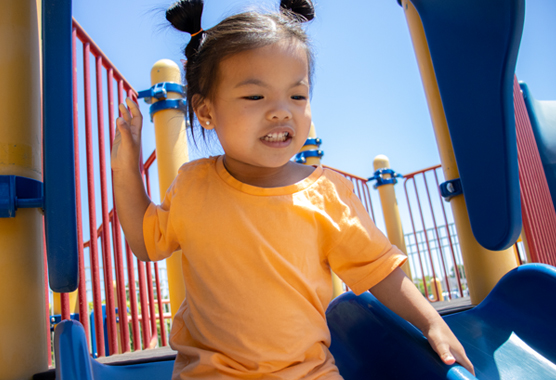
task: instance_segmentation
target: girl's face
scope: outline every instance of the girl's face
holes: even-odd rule
[[[206,128],[206,121],[210,122],[209,128],[214,128],[225,153],[225,161],[227,169],[233,174],[234,169],[245,170],[276,168],[284,167],[303,145],[307,138],[311,123],[311,112],[309,98],[308,62],[306,51],[298,42],[286,41],[232,55],[223,60],[219,66],[218,82],[212,100],[206,99],[197,111],[201,124]]]

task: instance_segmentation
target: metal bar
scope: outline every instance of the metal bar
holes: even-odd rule
[[[135,271],[133,254],[132,253],[127,242],[125,242],[126,252],[126,257],[128,276],[128,283],[130,302],[130,307],[132,327],[132,333],[134,345],[134,350],[138,350],[141,346],[140,331],[138,319],[138,311],[137,296],[135,282]],[[124,85],[125,84],[123,80],[118,80],[118,103],[120,104],[124,102],[124,96],[125,92]]]
[[[73,122],[74,132],[74,149],[75,171],[76,200],[78,252],[79,278],[78,295],[80,322],[83,326],[86,333],[87,344],[90,345],[90,337],[88,313],[88,307],[86,285],[86,280],[84,258],[82,211],[81,204],[80,169],[79,148],[79,135],[78,131],[79,127],[78,116],[77,74],[76,43],[76,31],[74,27],[72,36],[73,46],[72,52],[73,58],[73,89],[73,104],[74,110],[73,114],[74,118]]]
[[[167,346],[166,329],[164,318],[163,305],[161,290],[160,285],[159,272],[158,263],[154,262],[156,289],[158,308],[160,327],[161,338],[162,342],[162,346]]]
[[[427,180],[426,175],[426,171],[423,175],[427,196],[429,202],[430,210],[433,222],[434,229],[435,231],[438,248],[438,254],[442,264],[442,268],[444,272],[444,277],[447,289],[449,295],[449,299],[452,299],[451,291],[448,278],[447,271],[442,248],[442,244],[441,244],[439,231],[437,226],[436,219],[431,198]],[[439,297],[440,299],[440,294]]]
[[[429,242],[428,235],[423,215],[420,199],[417,188],[415,179],[413,182],[420,217],[423,228],[425,240],[429,257],[431,270],[432,272],[432,277],[434,281],[437,296],[437,302],[440,297],[438,288],[436,280],[436,275]]]
[[[137,295],[135,283],[134,268],[134,260],[133,255],[131,251],[127,242],[126,243],[126,255],[128,274],[128,283],[129,291],[130,305],[132,328],[132,334],[133,338],[134,350],[138,350],[141,346],[140,329],[139,327],[138,312]]]
[[[150,341],[149,318],[149,310],[146,292],[145,276],[144,269],[144,263],[137,259],[138,278],[139,286],[139,291],[141,306],[141,313],[142,319],[141,323],[143,342],[143,349],[147,349]]]
[[[91,111],[90,67],[90,47],[89,43],[85,43],[83,49],[84,74],[85,116],[86,151],[87,163],[87,174],[89,209],[90,250],[91,270],[91,275],[93,287],[93,304],[95,315],[95,326],[97,353],[99,357],[105,356],[103,326],[101,294],[99,279],[98,252],[97,247],[96,213],[95,200],[95,189],[94,180],[92,122]]]
[[[155,304],[154,298],[153,283],[151,267],[150,262],[145,263],[147,286],[149,307],[149,311],[151,326],[151,330],[149,348],[154,348],[158,341],[158,333],[156,321]]]
[[[125,279],[120,228],[120,225],[116,209],[113,207],[112,218],[112,227],[114,250],[116,272],[116,276],[118,307],[118,312],[120,324],[120,330],[121,348],[123,352],[127,352],[131,351],[128,323],[127,304],[125,285]],[[109,68],[107,72],[108,110],[109,130],[109,137],[110,147],[111,151],[115,134],[114,99],[114,91],[113,84],[114,80],[113,73],[113,68]],[[112,186],[112,198],[114,201],[114,190]]]
[[[415,184],[414,176],[405,178],[404,184],[404,188],[409,211],[412,228],[415,241],[415,245],[417,250],[417,255],[419,262],[420,267],[422,276],[422,280],[424,288],[425,297],[429,300],[429,296],[426,282],[425,277],[424,269],[422,261],[421,254],[419,247],[419,244],[416,232],[415,224],[413,216],[412,207],[411,207],[409,195],[407,189],[407,182],[411,179]],[[426,233],[426,229],[424,232]]]
[[[115,309],[113,286],[111,249],[110,245],[109,226],[108,198],[107,191],[105,149],[104,126],[104,109],[103,98],[102,75],[102,57],[97,56],[95,61],[96,65],[96,88],[97,108],[98,146],[101,198],[102,224],[103,228],[101,236],[102,238],[102,255],[104,270],[105,292],[105,299],[107,311],[108,339],[109,354],[113,354],[117,353],[117,331]]]

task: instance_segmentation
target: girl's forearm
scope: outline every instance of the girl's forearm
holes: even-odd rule
[[[370,289],[371,293],[383,304],[398,315],[411,323],[427,335],[429,329],[436,323],[443,321],[437,312],[423,296],[411,281],[400,268],[398,268],[377,285]]]
[[[113,172],[113,183],[115,196],[115,200],[118,217],[122,226],[126,239],[132,251],[139,260],[145,261],[149,261],[143,234],[143,218],[146,210],[151,202],[145,190],[141,176],[138,170],[122,170]]]

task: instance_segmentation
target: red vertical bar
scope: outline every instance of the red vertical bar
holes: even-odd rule
[[[160,283],[158,263],[155,262],[154,265],[155,272],[156,290],[158,305],[158,312],[159,316],[160,328],[162,342],[162,346],[167,346],[166,329],[164,318],[164,314],[162,298]]]
[[[97,242],[96,215],[95,198],[93,145],[92,128],[91,105],[90,72],[90,44],[85,42],[83,50],[84,72],[85,119],[86,150],[87,162],[87,174],[89,209],[90,250],[91,270],[91,275],[93,286],[93,304],[95,315],[95,326],[97,353],[99,357],[105,356],[103,327],[102,308],[98,259]]]
[[[422,276],[422,280],[424,288],[425,296],[429,301],[427,285],[425,279],[424,268],[422,263],[422,259],[418,241],[412,209],[409,196],[407,189],[407,182],[411,179],[415,183],[414,177],[406,177],[406,180],[404,182],[404,188],[409,211],[412,228],[415,241],[415,244],[420,267]],[[424,232],[426,235],[426,230]]]
[[[112,263],[110,242],[109,229],[109,220],[108,201],[106,177],[105,143],[104,134],[104,110],[102,80],[102,56],[96,56],[96,85],[97,107],[97,114],[99,162],[101,189],[102,231],[102,255],[104,267],[105,291],[108,332],[109,354],[113,354],[117,353],[117,331],[114,299],[112,269]]]
[[[154,299],[153,285],[152,276],[151,266],[149,262],[145,263],[147,278],[147,286],[149,301],[149,307],[151,327],[151,339],[149,345],[150,348],[152,348],[156,345],[158,333],[156,323],[156,317]],[[148,168],[144,167],[145,178],[147,193],[150,197],[151,193],[150,188],[150,184]]]
[[[153,283],[151,267],[150,262],[146,262],[145,265],[146,271],[147,287],[148,293],[149,309],[151,328],[151,337],[149,347],[153,348],[156,346],[158,338],[158,333],[156,321],[155,304],[154,298]]]
[[[113,209],[113,218],[112,225],[116,272],[117,293],[119,309],[118,312],[120,323],[120,333],[122,345],[122,352],[128,352],[131,350],[130,345],[130,341],[128,325],[127,302],[126,296],[124,268],[122,253],[122,246],[119,222],[115,206]],[[109,69],[107,73],[108,104],[109,130],[110,147],[111,151],[115,134],[115,127],[114,123],[115,117],[114,113],[113,74],[113,69]],[[113,204],[115,205],[113,189],[112,187],[112,196]]]
[[[427,172],[424,172],[423,174],[425,186],[431,214],[437,242],[439,256],[442,264],[442,268],[444,273],[444,278],[449,296],[449,299],[452,299],[451,291],[445,262],[444,255],[440,238],[440,236],[437,225],[434,211],[427,180],[426,175]]]
[[[137,293],[135,284],[134,267],[134,262],[133,255],[126,241],[126,255],[128,274],[128,281],[130,304],[132,323],[132,331],[134,346],[134,350],[140,349],[141,345],[140,331],[139,327],[138,314]]]
[[[70,318],[69,296],[69,294],[67,293],[62,293],[60,294],[61,302],[61,312],[62,312],[61,316],[62,320],[69,320]]]
[[[414,178],[413,184],[414,182],[414,188],[420,217],[423,228],[424,235],[430,262],[430,265],[433,279],[436,279],[436,275],[429,242],[428,235],[424,219],[423,213],[415,179]],[[440,297],[436,281],[434,281],[436,292],[438,296],[437,301]]]
[[[141,346],[140,333],[138,318],[138,312],[137,295],[135,283],[135,277],[134,260],[133,255],[126,241],[126,258],[128,274],[128,281],[130,304],[132,323],[132,332],[134,344],[134,350],[138,350]],[[118,103],[124,103],[124,82],[120,79],[118,82]]]
[[[142,318],[141,322],[143,342],[143,349],[147,349],[150,340],[149,321],[149,310],[146,292],[145,276],[144,269],[144,263],[138,260],[137,262],[138,272],[139,292],[140,296],[141,308],[141,314]]]
[[[73,41],[73,81],[73,108],[74,144],[75,166],[76,203],[78,243],[79,283],[78,288],[79,308],[80,322],[83,326],[86,333],[86,337],[88,345],[90,344],[88,309],[84,257],[83,242],[82,219],[81,199],[80,176],[79,143],[78,107],[77,72],[76,49],[76,30],[74,26],[72,39]]]

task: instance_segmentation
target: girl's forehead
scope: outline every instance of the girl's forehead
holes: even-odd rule
[[[307,50],[300,42],[286,40],[261,47],[247,50],[228,56],[221,61],[219,67],[219,75],[222,80],[222,76],[231,78],[246,74],[252,74],[250,75],[269,73],[278,70],[282,72],[297,72],[301,71],[308,75],[308,70],[309,66]]]

